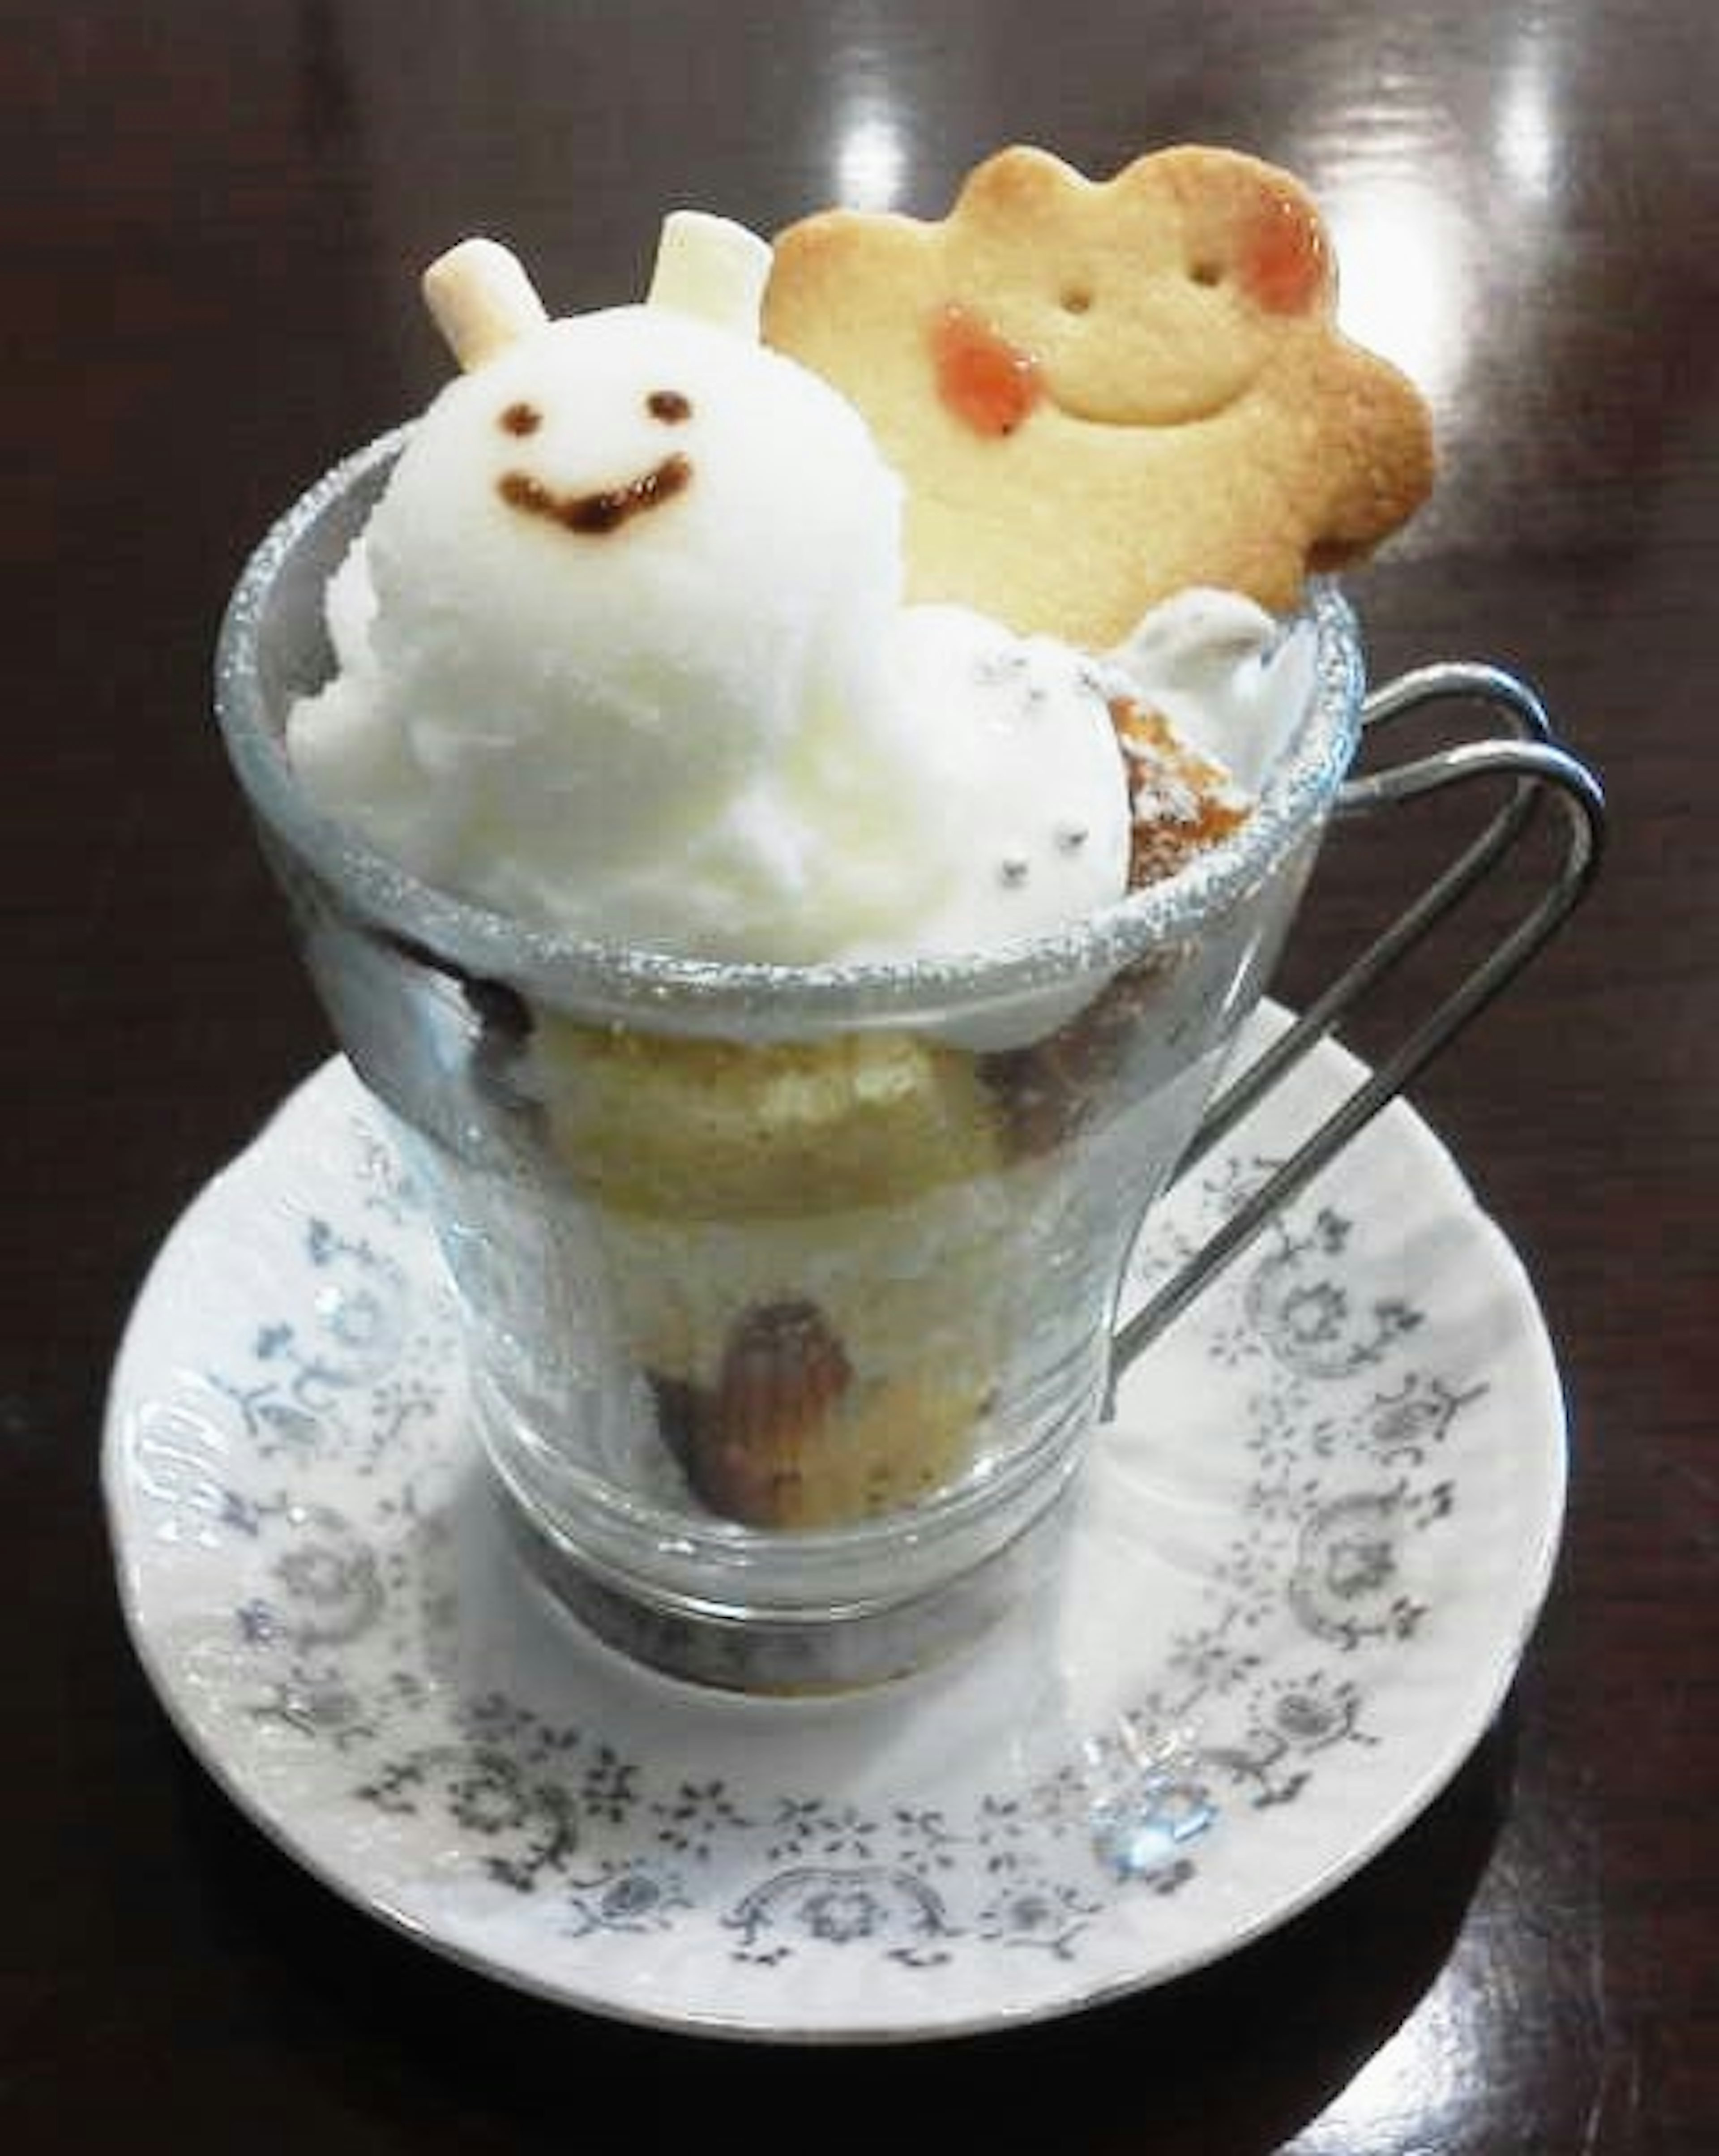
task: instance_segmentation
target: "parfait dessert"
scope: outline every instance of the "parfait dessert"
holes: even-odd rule
[[[394,936],[389,963],[422,974],[409,1009],[344,950],[324,979],[349,1048],[449,1186],[448,1255],[481,1339],[479,1401],[512,1480],[563,1518],[615,1487],[654,1514],[794,1533],[892,1517],[1004,1471],[1023,1446],[1090,1421],[1103,1382],[1103,1312],[1131,1227],[1186,1138],[1288,914],[1235,905],[1131,958],[1125,937],[1059,954],[1058,937],[1181,883],[1218,890],[1316,690],[1316,636],[1298,613],[1310,575],[1362,553],[1412,511],[1430,476],[1424,408],[1402,378],[1337,333],[1329,253],[1312,205],[1287,177],[1227,151],[1165,151],[1097,186],[1037,151],[1008,151],[978,169],[942,223],[829,212],[767,244],[721,218],[672,215],[644,302],[552,321],[518,263],[490,241],[464,242],[430,270],[426,292],[462,371],[409,432],[327,588],[330,662],[293,700],[285,745],[295,782],[317,810],[412,884],[511,924],[543,963],[487,973]],[[978,955],[1019,952],[1005,993],[938,998]],[[637,993],[581,992],[617,952],[649,957]]]

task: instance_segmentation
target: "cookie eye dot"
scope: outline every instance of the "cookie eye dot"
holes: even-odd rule
[[[646,408],[652,417],[662,423],[669,424],[682,424],[692,416],[692,406],[690,399],[683,393],[675,390],[656,390],[646,398]]]
[[[528,402],[520,401],[508,405],[499,416],[499,424],[505,432],[516,436],[526,436],[535,433],[542,424],[541,413]]]
[[[1094,295],[1090,286],[1082,283],[1070,283],[1064,287],[1060,295],[1059,305],[1063,313],[1075,316],[1083,316],[1090,311],[1094,302]]]
[[[1208,289],[1214,288],[1224,281],[1223,264],[1210,258],[1198,258],[1188,266],[1189,280],[1198,286]]]

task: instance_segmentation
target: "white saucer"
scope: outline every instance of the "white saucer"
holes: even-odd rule
[[[176,1724],[238,1803],[316,1876],[412,1937],[501,1979],[584,2008],[708,2033],[793,2039],[919,2037],[1008,2025],[1156,1984],[1225,1954],[1324,1894],[1398,1834],[1439,1792],[1486,1729],[1507,1686],[1547,1589],[1562,1522],[1566,1452],[1558,1376],[1528,1282],[1438,1142],[1406,1106],[1393,1106],[1132,1371],[1096,1446],[1060,1582],[957,1663],[874,1693],[813,1702],[709,1697],[635,1670],[591,1643],[511,1565],[465,1430],[460,1368],[437,1259],[415,1200],[355,1079],[336,1061],[321,1069],[189,1209],[166,1244],[135,1310],[111,1384],[104,1466],[124,1604],[141,1659]],[[1142,1280],[1165,1265],[1353,1079],[1353,1060],[1327,1047],[1171,1201],[1146,1240]]]

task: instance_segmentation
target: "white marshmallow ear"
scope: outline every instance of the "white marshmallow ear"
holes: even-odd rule
[[[423,294],[434,319],[462,369],[470,372],[547,321],[547,313],[524,269],[510,250],[492,240],[476,237],[461,242],[431,263],[422,280]]]
[[[665,218],[647,303],[690,315],[744,339],[755,342],[759,339],[762,296],[772,264],[772,250],[767,242],[740,223],[702,212],[677,210]]]

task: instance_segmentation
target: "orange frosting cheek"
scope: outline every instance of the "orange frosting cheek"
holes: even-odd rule
[[[1268,312],[1287,315],[1302,312],[1316,300],[1326,284],[1328,266],[1326,243],[1318,227],[1303,207],[1284,197],[1272,196],[1262,201],[1242,239],[1238,267],[1243,285],[1257,303]]]
[[[1010,342],[972,311],[952,303],[939,312],[931,324],[931,337],[937,390],[942,402],[960,419],[980,435],[997,437],[1012,434],[1030,413],[1044,394],[1039,364],[1033,356]]]

